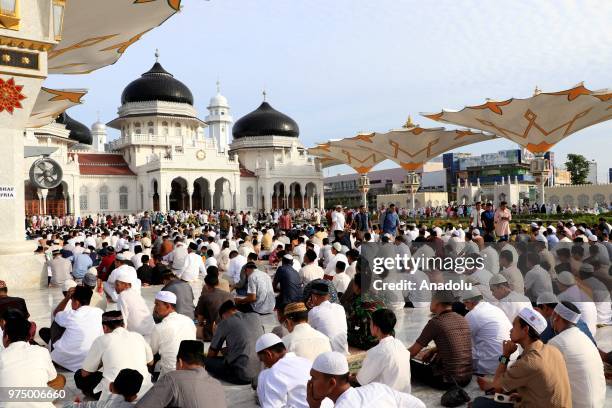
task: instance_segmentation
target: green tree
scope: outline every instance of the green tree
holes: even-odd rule
[[[578,154],[567,154],[567,160],[565,163],[566,169],[570,172],[572,184],[585,184],[589,170],[589,163],[587,159],[583,156]]]

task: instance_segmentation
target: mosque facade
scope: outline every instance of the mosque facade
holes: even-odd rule
[[[63,112],[53,123],[39,128],[26,129],[25,147],[41,154],[27,158],[24,172],[26,215],[50,215],[127,214],[150,210],[213,210],[268,211],[275,208],[322,208],[324,204],[322,170],[319,162],[308,154],[299,140],[299,125],[288,116],[274,109],[265,99],[258,108],[233,123],[228,100],[219,92],[209,100],[207,117],[199,119],[191,90],[156,62],[151,69],[129,84],[123,91],[116,117],[106,124],[98,121],[89,128]],[[41,155],[47,155],[60,164],[63,175],[62,183],[54,189],[38,189],[28,180],[31,164]],[[107,141],[107,127],[119,130],[119,138]]]

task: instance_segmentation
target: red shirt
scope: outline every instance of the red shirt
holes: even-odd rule
[[[279,227],[284,230],[286,230],[291,229],[292,225],[292,223],[291,216],[288,214],[284,214],[279,217]]]

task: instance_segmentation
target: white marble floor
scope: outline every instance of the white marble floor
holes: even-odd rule
[[[62,298],[61,290],[55,288],[49,289],[45,288],[40,290],[10,291],[11,295],[24,297],[26,301],[33,320],[37,323],[38,327],[44,327],[49,325],[52,310]],[[429,310],[405,309],[398,314],[397,337],[409,346],[415,341],[429,318]],[[256,407],[254,393],[249,386],[236,386],[229,384],[224,384],[228,406],[235,408],[249,408]],[[425,402],[428,407],[440,407],[440,400],[441,392],[422,385],[413,378],[413,394]],[[612,326],[598,329],[596,337],[600,348],[607,351],[612,349]],[[73,398],[78,394],[71,373],[66,372],[68,397]],[[160,287],[143,288],[143,295],[152,309],[154,296]],[[277,323],[273,315],[264,317],[263,321],[266,331],[270,331]],[[466,390],[472,398],[481,395],[476,382],[472,381]],[[606,405],[612,407],[612,386],[608,386]],[[197,299],[201,291],[201,283],[193,283],[194,294]]]

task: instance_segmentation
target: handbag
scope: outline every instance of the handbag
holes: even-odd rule
[[[441,405],[445,407],[457,407],[462,405],[472,400],[465,390],[459,386],[454,378],[453,379],[454,385],[447,391],[441,396]]]

